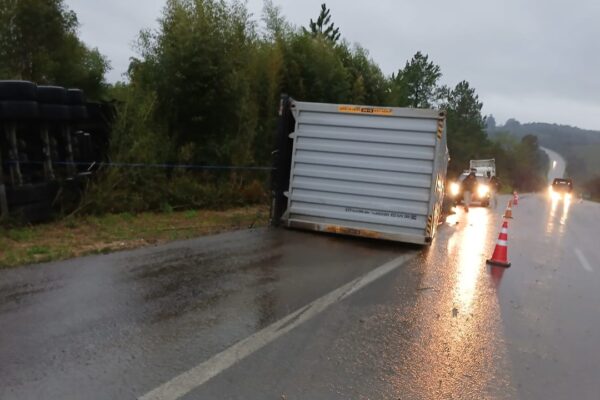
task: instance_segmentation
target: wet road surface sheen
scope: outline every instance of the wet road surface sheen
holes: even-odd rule
[[[554,202],[541,195],[525,195],[514,211],[515,218],[509,225],[509,254],[512,267],[508,269],[486,267],[485,260],[492,254],[501,224],[501,211],[473,208],[467,215],[461,210],[445,224],[433,246],[389,278],[375,283],[265,348],[188,395],[185,399],[231,399],[262,398],[313,399],[513,399],[559,399],[564,398],[597,399],[599,393],[600,347],[600,283],[598,265],[600,254],[595,235],[600,224],[600,205],[586,202],[567,204]],[[574,249],[578,249],[589,262],[592,272],[580,265]],[[509,199],[503,196],[501,204]]]
[[[184,399],[208,399],[279,398],[283,395],[290,399],[353,399],[512,398],[515,393],[509,360],[505,345],[501,314],[495,285],[485,263],[497,219],[486,209],[476,207],[468,214],[458,216],[443,228],[433,246],[388,279],[379,281],[329,310],[265,349],[237,365],[189,395]]]
[[[431,248],[421,250],[415,259],[332,306],[187,394],[184,399],[357,399],[509,399],[598,398],[600,361],[600,248],[596,239],[600,222],[600,205],[588,202],[554,202],[541,195],[524,195],[509,224],[509,269],[491,268],[484,264],[493,251],[504,211],[474,208],[468,213],[460,211],[445,223]],[[288,231],[257,230],[216,236],[149,249],[0,272],[0,399],[48,398],[135,399],[281,318],[415,247]]]
[[[226,234],[130,252],[78,259],[65,262],[0,271],[0,399],[114,399],[133,399],[277,320],[327,293],[411,249],[395,244],[356,240],[291,231],[264,229]]]

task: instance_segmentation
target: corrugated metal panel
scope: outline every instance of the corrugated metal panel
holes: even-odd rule
[[[293,134],[294,144],[287,219],[288,225],[333,232],[393,239],[424,244],[428,236],[432,236],[432,214],[440,192],[438,187],[440,162],[440,115],[438,111],[391,108],[378,108],[295,102],[292,107],[296,121],[296,129]]]

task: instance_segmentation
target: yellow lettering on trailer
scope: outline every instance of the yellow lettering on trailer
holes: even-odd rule
[[[346,105],[342,105],[338,107],[338,111],[343,113],[347,113],[366,114],[387,116],[392,115],[393,111],[391,108],[373,107],[366,107]]]

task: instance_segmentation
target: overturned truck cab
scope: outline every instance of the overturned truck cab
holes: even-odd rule
[[[430,244],[435,236],[442,211],[448,159],[446,136],[446,113],[438,110],[365,106],[300,102],[283,95],[281,101],[272,184],[271,224],[294,228],[418,244]]]

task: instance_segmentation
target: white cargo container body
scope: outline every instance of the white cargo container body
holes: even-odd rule
[[[298,102],[291,100],[290,106],[295,122],[295,130],[290,136],[293,140],[293,145],[287,209],[281,220],[289,227],[420,244],[430,243],[434,237],[441,214],[448,160],[445,113],[435,110],[359,106]]]
[[[470,160],[470,170],[475,170],[477,175],[483,176],[487,176],[488,172],[491,176],[496,176],[496,172],[495,159],[487,159],[483,160]]]

